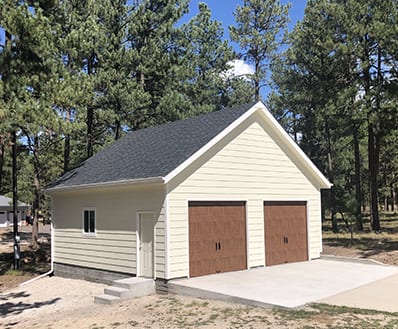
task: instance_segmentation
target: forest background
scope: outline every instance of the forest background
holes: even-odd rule
[[[328,214],[336,231],[338,218],[354,224],[357,230],[363,230],[364,213],[370,212],[371,228],[376,232],[380,230],[379,209],[395,211],[397,206],[398,174],[398,3],[393,0],[308,0],[303,18],[288,32],[290,4],[283,4],[278,0],[245,0],[234,10],[235,24],[228,27],[230,40],[226,39],[222,22],[213,19],[208,5],[200,2],[197,14],[188,19],[189,0],[138,0],[132,1],[110,0],[51,0],[23,1],[1,0],[0,12],[0,195],[12,196],[12,147],[15,138],[17,154],[18,199],[32,205],[35,224],[40,212],[51,217],[48,197],[40,191],[59,176],[131,131],[261,99],[291,136],[334,185],[331,190],[323,192],[324,213]],[[236,74],[236,63],[246,65],[250,69],[243,74]]]

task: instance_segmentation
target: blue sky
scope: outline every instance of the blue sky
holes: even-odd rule
[[[197,13],[198,5],[201,2],[207,3],[212,12],[213,19],[215,19],[222,22],[227,33],[229,25],[233,25],[235,23],[235,19],[233,13],[238,5],[242,5],[243,1],[235,0],[190,0],[190,12],[189,16],[193,16]],[[295,0],[290,1],[286,0],[281,0],[281,3],[285,4],[291,2],[291,8],[289,14],[291,22],[289,25],[289,30],[291,30],[297,21],[303,18],[306,0]],[[226,37],[229,38],[228,34]]]
[[[211,10],[213,19],[220,21],[224,27],[225,33],[224,37],[229,40],[228,26],[235,24],[234,12],[237,6],[243,4],[243,0],[190,0],[190,11],[188,16],[184,19],[188,20],[198,12],[198,4],[202,2],[206,3]],[[291,31],[296,23],[303,18],[306,4],[306,0],[281,0],[282,5],[291,2],[291,7],[289,13],[290,20],[289,27],[289,31]],[[264,87],[261,92],[263,99],[266,99],[270,89],[269,87]],[[238,75],[247,72],[247,68],[246,63],[244,63],[240,67]],[[230,43],[239,54],[240,49],[237,44]]]

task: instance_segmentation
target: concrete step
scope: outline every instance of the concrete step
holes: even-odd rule
[[[104,294],[95,297],[94,302],[98,304],[112,304],[120,300],[130,298],[140,297],[150,295],[155,293],[155,281],[152,279],[132,277],[113,281],[111,286],[104,289]]]
[[[104,294],[113,296],[121,298],[130,297],[131,295],[131,290],[123,288],[111,286],[104,289]]]
[[[119,297],[118,297],[106,294],[100,294],[102,295],[95,296],[94,299],[94,303],[98,304],[102,304],[109,305],[113,304],[121,300],[120,299]]]
[[[115,287],[127,289],[131,291],[132,292],[131,297],[138,297],[150,295],[155,293],[155,281],[152,279],[142,278],[132,277],[134,278],[129,278],[117,280],[113,282],[112,286]]]

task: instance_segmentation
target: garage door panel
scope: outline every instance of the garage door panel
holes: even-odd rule
[[[264,223],[265,251],[266,265],[273,265],[291,262],[303,261],[308,260],[307,229],[307,219],[306,202],[282,202],[264,202]]]
[[[190,272],[190,277],[220,272],[224,272],[245,269],[247,265],[245,203],[243,202],[189,202]]]

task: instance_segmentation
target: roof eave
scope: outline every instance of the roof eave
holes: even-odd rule
[[[62,186],[49,188],[43,190],[43,192],[51,194],[52,193],[64,191],[80,190],[97,188],[112,187],[128,186],[147,185],[161,185],[165,183],[165,179],[162,177],[149,177],[151,178],[146,178],[134,179],[114,181],[97,183],[86,184],[66,186]]]

